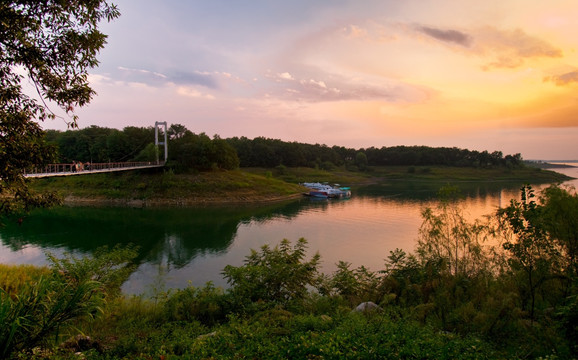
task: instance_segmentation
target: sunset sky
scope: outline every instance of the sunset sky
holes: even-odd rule
[[[217,134],[223,138],[235,136],[279,138],[283,140],[353,147],[412,145],[444,146],[522,154],[525,159],[578,159],[578,4],[573,0],[325,0],[190,0],[115,0],[122,14],[120,18],[100,28],[109,36],[108,43],[100,55],[101,65],[91,71],[91,82],[98,95],[87,107],[78,110],[80,128],[95,125],[122,129],[126,126],[153,126],[156,120],[182,124],[195,133]],[[66,129],[63,120],[45,122],[45,128]]]

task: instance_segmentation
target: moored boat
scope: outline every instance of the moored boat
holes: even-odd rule
[[[323,191],[318,191],[312,190],[307,193],[303,194],[314,198],[322,198],[326,199],[329,197],[327,193]]]
[[[307,193],[304,195],[315,197],[338,198],[351,196],[351,192],[349,187],[341,187],[337,184],[333,186],[328,184],[316,183],[306,183],[308,182],[300,184],[310,189],[309,193]]]

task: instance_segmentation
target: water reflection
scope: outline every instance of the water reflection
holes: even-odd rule
[[[77,253],[88,253],[101,246],[112,247],[117,244],[137,244],[141,249],[142,256],[141,261],[153,261],[167,256],[171,265],[177,267],[185,266],[189,261],[199,255],[224,252],[231,245],[239,225],[255,220],[262,221],[280,216],[288,218],[293,216],[299,211],[298,204],[275,209],[270,207],[262,208],[204,208],[200,209],[182,208],[145,209],[121,208],[65,207],[46,210],[38,210],[27,216],[20,225],[16,219],[8,219],[5,227],[0,228],[1,243],[11,251],[16,252],[33,245],[43,249],[64,249]]]
[[[257,249],[266,243],[274,245],[284,238],[294,241],[302,237],[308,240],[311,254],[318,250],[322,256],[322,271],[330,273],[336,269],[335,264],[340,260],[348,261],[355,267],[364,265],[373,270],[380,270],[389,251],[399,247],[412,252],[421,220],[420,211],[427,206],[435,206],[439,184],[396,182],[355,189],[352,199],[336,201],[311,201],[307,199],[267,206],[146,209],[118,208],[61,208],[36,211],[26,217],[20,226],[15,219],[8,219],[6,226],[0,229],[0,262],[41,264],[45,262],[43,251],[48,250],[57,254],[67,251],[79,254],[86,254],[103,245],[111,247],[117,244],[136,244],[140,247],[139,266],[124,287],[126,293],[142,293],[160,279],[167,288],[188,286],[189,282],[199,286],[210,280],[219,286],[226,286],[220,272],[227,264],[240,265],[251,249]],[[464,198],[461,203],[471,218],[477,218],[493,212],[517,196],[521,184],[489,183],[460,183]]]

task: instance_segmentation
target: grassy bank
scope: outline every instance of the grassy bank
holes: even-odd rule
[[[152,303],[135,298],[116,304],[114,315],[93,325],[92,329],[117,340],[112,343],[100,338],[96,342],[103,344],[105,356],[93,351],[93,359],[149,359],[153,358],[170,359],[381,359],[417,358],[422,359],[478,359],[499,358],[499,353],[488,343],[478,338],[442,332],[420,324],[410,318],[400,319],[400,314],[395,312],[381,313],[352,313],[345,303],[327,299],[310,302],[311,311],[290,311],[280,308],[259,311],[251,316],[231,316],[229,320],[221,324],[209,325],[198,320],[177,320],[172,316],[167,317],[167,302]],[[324,312],[313,308],[325,305]]]
[[[519,169],[493,168],[486,169],[449,167],[371,167],[366,172],[350,171],[340,168],[329,171],[309,168],[292,168],[278,167],[273,169],[252,168],[230,171],[201,172],[194,174],[175,174],[170,171],[136,171],[123,173],[101,174],[90,174],[67,177],[60,177],[32,180],[32,187],[39,191],[56,191],[67,203],[95,204],[108,203],[112,204],[147,205],[182,205],[244,203],[253,203],[282,200],[297,196],[305,190],[298,183],[314,181],[336,183],[352,186],[360,186],[372,184],[389,184],[399,182],[415,182],[428,183],[437,188],[447,183],[476,182],[554,183],[570,179],[564,175],[551,171],[528,167]]]
[[[100,174],[89,174],[76,176],[39,179],[33,181],[32,186],[36,191],[56,191],[65,202],[87,204],[95,203],[128,204],[146,203],[148,205],[179,205],[262,202],[283,200],[301,193],[303,189],[298,185],[285,182],[281,180],[244,171],[230,171],[204,172],[194,174],[182,174],[176,175],[170,171],[153,172],[147,171],[134,171],[122,173]]]

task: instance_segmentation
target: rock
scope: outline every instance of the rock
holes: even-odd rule
[[[357,312],[365,312],[375,311],[379,311],[383,310],[376,304],[372,302],[364,302],[360,304],[352,311]]]
[[[80,334],[70,338],[64,342],[60,346],[61,348],[68,349],[74,352],[81,352],[93,349],[97,350],[100,353],[102,353],[102,346],[98,341],[94,340],[88,336]]]
[[[217,335],[217,332],[216,331],[206,334],[200,335],[196,338],[199,340],[206,339],[204,338],[212,337]]]

